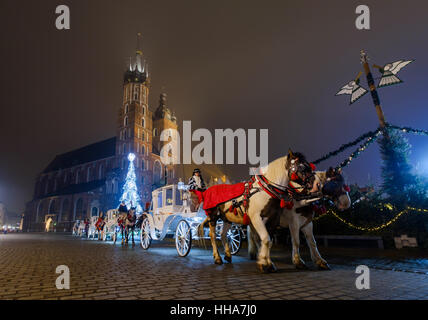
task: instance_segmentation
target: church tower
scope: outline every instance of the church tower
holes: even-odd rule
[[[167,106],[167,93],[161,93],[158,106],[153,115],[153,153],[160,155],[162,149],[164,145],[171,141],[176,136],[173,132],[178,130],[177,120],[175,116]],[[164,168],[164,173],[163,180],[169,183],[173,183],[177,181],[177,176],[175,170],[177,166],[171,165],[166,165]],[[169,134],[169,141],[161,141],[160,136],[163,130],[171,129],[174,131]]]
[[[119,168],[121,169],[121,176],[125,176],[128,166],[127,156],[131,152],[136,155],[134,162],[137,178],[137,184],[142,200],[145,202],[150,195],[152,181],[152,177],[149,173],[151,169],[150,163],[152,148],[152,115],[148,107],[148,100],[150,85],[150,80],[147,63],[144,59],[141,47],[141,33],[137,34],[137,47],[134,59],[130,58],[129,63],[124,74],[123,91],[123,100],[122,105],[119,111],[118,119],[116,145],[116,154]]]

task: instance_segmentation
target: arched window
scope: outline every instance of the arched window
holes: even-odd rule
[[[161,182],[162,175],[161,177],[162,169],[160,161],[156,160],[154,163],[153,168],[153,179],[155,184],[159,184],[160,180]]]
[[[157,132],[158,132],[157,128],[154,128],[153,131],[153,136],[157,136]]]
[[[123,154],[126,154],[127,150],[127,148],[126,144],[127,143],[123,144]]]
[[[37,208],[37,212],[35,218],[35,222],[39,222],[41,216],[42,217],[43,215],[43,210],[44,210],[43,206],[43,202],[41,200]]]
[[[129,106],[127,103],[125,106],[125,113],[126,115],[129,111]]]
[[[88,167],[87,170],[87,182],[90,182],[92,179],[92,167]]]
[[[144,129],[145,127],[145,118],[142,118],[141,121],[141,125]]]
[[[128,116],[125,116],[124,121],[124,126],[128,126]]]
[[[145,106],[142,106],[142,113],[144,117],[145,115],[146,112],[145,111]]]
[[[145,140],[145,135],[144,130],[141,135],[141,140],[145,141],[143,140]]]
[[[145,162],[143,158],[141,161],[141,169],[144,170],[145,170]]]
[[[143,145],[141,145],[141,154],[145,155],[145,146]]]
[[[100,181],[103,177],[103,168],[104,170],[103,164],[100,164],[99,169],[98,178]]]
[[[81,179],[80,178],[80,174],[81,176],[80,170],[77,170],[76,173],[76,178],[75,183],[78,184],[80,183]]]
[[[48,210],[48,214],[56,214],[56,201],[54,200],[53,199],[50,203]]]
[[[136,85],[135,83],[134,88],[134,100],[139,100],[139,85]]]
[[[99,209],[97,207],[93,207],[91,212],[91,216],[93,217],[96,216],[94,217],[98,216],[99,212]]]
[[[62,203],[62,206],[60,218],[59,220],[62,221],[69,221],[70,218],[69,213],[69,201],[68,199],[64,199]]]
[[[75,212],[75,219],[79,219],[80,220],[86,217],[84,217],[83,199],[81,198],[80,198],[76,201]]]

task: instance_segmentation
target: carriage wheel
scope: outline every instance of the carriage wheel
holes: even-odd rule
[[[187,256],[190,251],[191,247],[192,239],[191,229],[189,225],[185,220],[181,220],[178,224],[176,230],[175,239],[176,247],[179,257],[183,257]]]
[[[231,254],[234,255],[238,253],[241,247],[242,242],[240,229],[237,224],[232,224],[231,229],[228,231],[227,236],[229,243]]]
[[[150,246],[151,243],[150,228],[149,220],[147,218],[145,219],[144,219],[141,226],[140,237],[140,243],[143,249],[147,250]]]

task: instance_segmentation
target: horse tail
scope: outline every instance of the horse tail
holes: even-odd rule
[[[247,231],[248,251],[248,255],[251,260],[256,260],[260,243],[260,239],[254,227],[251,224],[247,226]]]

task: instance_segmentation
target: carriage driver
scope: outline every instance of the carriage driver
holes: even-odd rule
[[[189,191],[193,193],[197,196],[198,200],[198,204],[200,204],[203,200],[203,193],[206,189],[206,186],[202,177],[201,172],[199,168],[195,168],[193,172],[192,176],[189,180]]]

